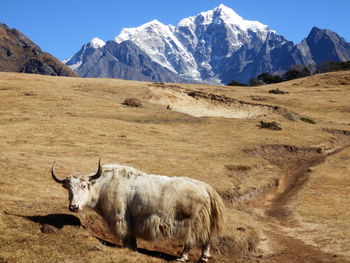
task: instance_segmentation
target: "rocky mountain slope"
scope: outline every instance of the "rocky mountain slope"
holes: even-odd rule
[[[156,81],[174,82],[181,81],[181,78],[175,73],[171,71],[154,61],[141,49],[137,45],[131,41],[125,41],[119,44],[114,41],[109,41],[105,43],[101,40],[97,38],[93,38],[89,43],[84,45],[78,53],[68,60],[64,62],[82,77],[93,77],[116,78],[120,78],[129,80]]]
[[[300,50],[306,51],[306,57],[312,58],[312,61],[306,61],[310,64],[320,64],[326,61],[346,61],[350,60],[350,43],[346,42],[346,40],[330,30],[324,29],[323,30],[316,27],[313,27],[311,31],[307,38],[306,38],[296,47]]]
[[[28,38],[17,30],[10,28],[6,25],[0,23],[0,71],[9,72],[38,73],[38,74],[58,76],[77,76],[76,73],[57,59],[48,53],[44,52],[34,43]]]
[[[254,77],[264,72],[277,73],[288,70],[291,65],[315,65],[330,60],[341,61],[350,60],[350,44],[332,31],[313,28],[309,36],[298,45],[286,39],[260,22],[245,20],[230,8],[221,5],[211,10],[181,20],[177,26],[161,24],[157,19],[136,28],[123,28],[120,34],[106,44],[101,40],[96,38],[82,47],[80,51],[64,62],[83,77],[105,77],[169,82],[170,81],[220,83],[227,83],[233,79],[242,82],[247,82]]]

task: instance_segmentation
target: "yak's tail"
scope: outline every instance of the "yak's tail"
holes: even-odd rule
[[[211,223],[210,228],[211,232],[211,236],[215,236],[219,235],[222,231],[225,223],[225,207],[223,201],[221,197],[217,192],[217,191],[212,188],[208,190],[209,196],[210,194],[211,212],[210,219]]]

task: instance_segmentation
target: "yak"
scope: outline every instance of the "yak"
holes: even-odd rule
[[[219,194],[209,185],[201,181],[185,177],[172,177],[161,175],[148,174],[132,167],[118,164],[109,164],[101,165],[100,157],[97,172],[89,175],[74,175],[62,180],[56,176],[54,161],[51,171],[52,178],[69,191],[69,210],[76,213],[88,206],[96,211],[107,223],[111,232],[119,239],[123,241],[124,246],[135,250],[137,246],[136,238],[152,241],[175,239],[183,242],[183,250],[177,261],[187,262],[190,249],[195,246],[201,246],[202,250],[199,262],[207,262],[209,257],[210,244],[212,240],[220,234],[224,223],[224,204]]]

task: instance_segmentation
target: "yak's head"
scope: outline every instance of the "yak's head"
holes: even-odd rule
[[[69,196],[69,210],[75,212],[82,210],[87,205],[91,204],[93,198],[91,190],[91,187],[102,174],[101,158],[100,158],[97,171],[94,175],[70,176],[62,180],[57,177],[54,169],[55,161],[53,165],[51,171],[52,178],[58,183],[68,190]]]

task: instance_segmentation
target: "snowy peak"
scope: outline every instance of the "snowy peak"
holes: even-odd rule
[[[153,20],[141,26],[143,28],[163,28],[167,26],[165,25],[156,19]]]
[[[132,28],[122,28],[121,33],[114,38],[114,41],[118,43],[129,40],[133,40],[138,37],[142,35],[148,34],[152,35],[153,34],[164,34],[168,35],[170,31],[173,31],[173,26],[169,25],[165,25],[157,20],[155,19],[138,27]]]
[[[196,70],[196,63],[191,53],[188,52],[181,42],[175,35],[175,27],[171,25],[165,25],[157,20],[153,20],[136,28],[123,28],[120,34],[113,39],[118,45],[125,41],[131,41],[143,51],[150,56],[152,60],[171,71],[180,75],[185,78],[189,77],[192,78],[199,78],[199,74]]]
[[[238,24],[245,20],[244,19],[236,13],[236,12],[222,4],[217,7],[211,10],[199,13],[198,15],[182,19],[178,25],[179,26],[187,26],[192,23],[194,23],[197,25],[208,25],[212,23],[220,23],[225,22],[223,23]]]
[[[265,31],[269,30],[267,26],[257,21],[253,21],[245,20],[232,9],[222,4],[219,5],[219,6],[211,10],[205,11],[207,12],[202,12],[198,15],[186,18],[180,21],[178,25],[179,27],[192,26],[193,28],[193,24],[198,25],[223,24],[232,25],[230,26],[235,26],[244,31],[250,30],[257,31]]]
[[[104,41],[96,37],[89,42],[83,45],[81,49],[73,56],[66,59],[62,62],[64,63],[72,69],[72,70],[77,71],[80,66],[86,61],[88,57],[92,55],[96,52],[99,52],[106,44]]]
[[[97,49],[103,47],[106,43],[102,40],[96,37],[94,38],[89,42],[93,48]]]
[[[222,4],[219,5],[219,6],[213,9],[213,19],[220,19],[225,22],[227,23],[234,24],[239,24],[243,22],[244,20],[243,18],[236,13],[233,9],[229,8]]]

